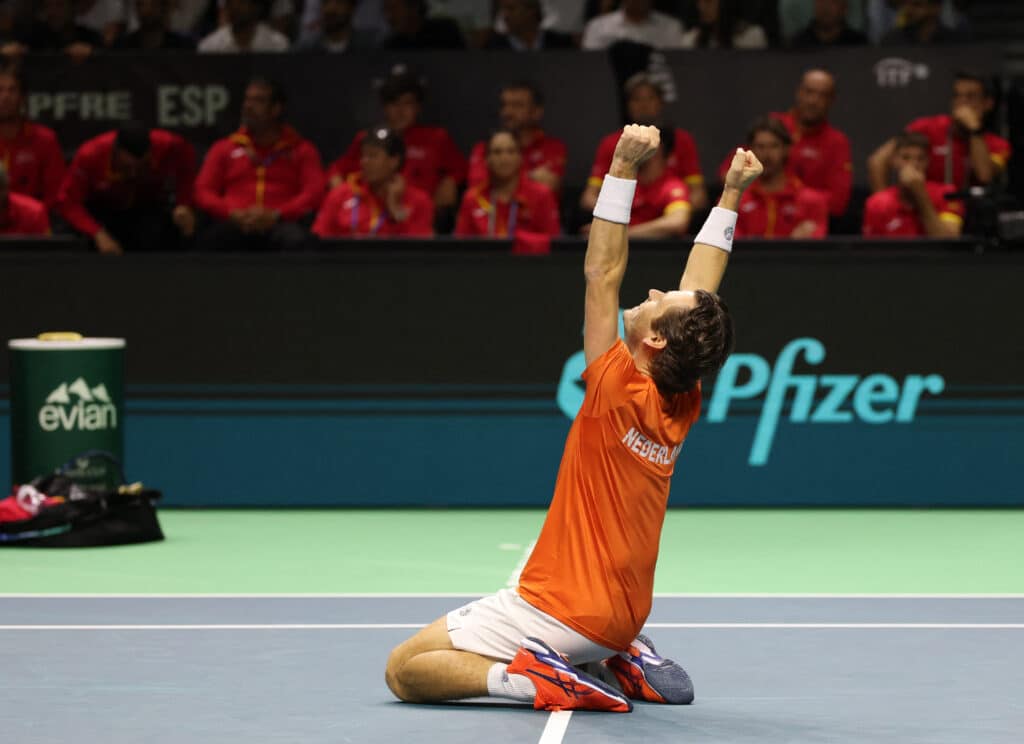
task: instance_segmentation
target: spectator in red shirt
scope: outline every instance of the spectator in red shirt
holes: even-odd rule
[[[487,175],[483,181],[469,188],[463,197],[455,228],[455,236],[474,237],[515,238],[514,251],[520,253],[547,253],[550,248],[549,238],[559,234],[560,226],[557,203],[550,188],[527,177],[523,170],[523,157],[517,134],[510,130],[497,130],[487,141]]]
[[[41,202],[26,195],[10,192],[7,169],[0,165],[0,235],[13,236],[44,236],[50,234],[50,226],[46,208]]]
[[[555,193],[559,191],[566,164],[566,145],[562,140],[546,135],[541,125],[544,113],[544,101],[542,92],[534,84],[527,82],[516,82],[503,86],[500,96],[499,116],[502,128],[515,133],[518,140],[526,176],[532,180],[545,185]],[[481,184],[488,176],[488,144],[482,140],[474,145],[470,157],[468,186]]]
[[[399,64],[381,86],[379,92],[386,128],[402,136],[406,153],[403,174],[407,182],[431,195],[437,209],[452,209],[457,205],[458,186],[465,181],[467,162],[446,130],[442,127],[424,126],[418,123],[424,97],[423,85],[418,77]],[[366,135],[364,131],[358,133],[342,157],[335,161],[328,169],[328,177],[332,186],[341,182],[350,174],[359,171],[361,154],[361,140]]]
[[[159,129],[150,129],[137,122],[128,122],[115,131],[108,132],[83,143],[76,153],[62,183],[56,205],[57,211],[76,230],[92,238],[100,253],[118,255],[126,251],[162,251],[180,248],[182,237],[191,237],[195,228],[195,215],[192,208],[195,171],[195,154],[191,145],[178,135]]]
[[[984,130],[985,117],[993,110],[994,104],[990,81],[984,76],[971,72],[960,72],[954,77],[951,114],[920,118],[907,125],[906,131],[923,133],[930,140],[931,149],[927,177],[929,181],[944,183],[958,190],[966,190],[971,185],[989,185],[1004,171],[1011,152],[1010,144],[1005,139]],[[880,191],[889,186],[889,169],[892,164],[896,141],[894,137],[877,149],[868,160],[869,181],[873,191]]]
[[[738,209],[739,217],[735,232],[735,237],[789,238],[800,239],[825,237],[828,231],[828,199],[825,194],[807,187],[794,175],[787,170],[787,161],[792,140],[786,127],[776,118],[765,116],[755,121],[749,132],[747,140],[748,146],[764,167],[763,175],[742,195]]]
[[[58,140],[52,129],[30,121],[25,116],[25,93],[23,79],[17,66],[8,64],[0,67],[0,157],[6,167],[10,191],[15,193],[24,194],[42,202],[48,209],[53,207],[65,172],[65,162]]]
[[[894,169],[897,175],[897,184],[871,195],[865,204],[863,234],[867,237],[911,237],[954,238],[961,234],[963,222],[963,208],[961,202],[947,199],[946,195],[952,192],[954,187],[926,179],[931,144],[924,134],[913,132],[905,132],[894,138]]]
[[[312,231],[321,238],[348,237],[430,237],[433,232],[433,202],[427,193],[408,183],[401,173],[405,154],[404,143],[398,134],[385,129],[376,129],[367,131],[361,141],[361,167],[358,173],[350,174],[345,181],[332,189],[318,212]]]
[[[202,233],[200,249],[231,251],[304,248],[309,234],[301,222],[315,211],[323,198],[325,179],[319,154],[314,146],[284,121],[286,98],[283,90],[276,82],[257,77],[248,82],[242,106],[242,125],[234,134],[218,141],[210,148],[196,181],[196,201],[198,206],[219,221]]]
[[[703,209],[708,202],[696,145],[691,134],[680,128],[673,128],[674,148],[668,160],[668,168],[676,176],[685,182],[689,191],[690,201],[694,209]],[[661,86],[645,73],[638,73],[626,81],[625,89],[629,122],[647,125],[657,125],[663,134],[672,127],[663,126],[662,115],[664,107],[664,94]],[[621,134],[621,130],[603,137],[598,147],[587,186],[580,199],[580,206],[586,212],[593,212],[604,176],[610,167],[615,147]]]

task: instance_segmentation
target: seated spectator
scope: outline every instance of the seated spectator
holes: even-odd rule
[[[693,209],[703,209],[708,202],[696,145],[690,132],[675,127],[670,138],[674,145],[667,164],[670,171],[686,183]],[[662,118],[664,106],[664,94],[661,86],[645,73],[637,73],[624,84],[629,122],[647,125],[657,125],[664,132],[668,128]],[[587,186],[580,199],[580,207],[587,212],[592,212],[597,200],[602,182],[611,165],[613,154],[621,134],[621,129],[604,137],[598,146]]]
[[[25,115],[26,105],[23,81],[19,68],[14,64],[0,65],[0,158],[6,165],[6,176],[8,188],[15,193],[29,196],[43,203],[47,209],[53,209],[65,172],[65,162],[60,145],[53,130],[45,126],[28,120]]]
[[[931,146],[927,137],[921,133],[905,132],[894,138],[893,161],[897,184],[871,195],[865,205],[863,231],[864,237],[912,237],[953,238],[961,236],[963,222],[963,207],[960,201],[946,199],[952,188],[946,184],[925,180]]]
[[[960,43],[968,40],[967,34],[960,30],[951,28],[943,24],[941,19],[942,7],[942,0],[902,0],[899,24],[881,38],[881,45],[906,45]]]
[[[408,183],[432,195],[436,209],[452,209],[457,205],[458,185],[465,181],[467,162],[446,130],[441,127],[423,126],[418,123],[424,96],[423,85],[418,77],[399,64],[379,88],[379,95],[386,128],[402,137],[405,147],[405,162],[402,173]],[[359,169],[362,140],[366,133],[362,130],[356,136],[344,154],[329,167],[328,176],[331,186],[335,186]]]
[[[755,121],[748,134],[747,145],[764,166],[763,174],[742,194],[738,209],[739,217],[735,232],[736,237],[789,238],[800,239],[825,237],[828,231],[828,196],[803,185],[798,178],[787,171],[787,162],[792,141],[789,132],[781,122],[768,115]]]
[[[76,15],[75,20],[77,24],[93,30],[102,38],[104,46],[111,46],[124,31],[126,27],[127,15],[126,0],[77,0]]]
[[[682,34],[681,46],[688,49],[705,48],[761,49],[768,47],[768,38],[763,28],[744,19],[741,13],[741,3],[737,0],[696,0],[698,22],[694,28],[688,29]]]
[[[417,236],[428,237],[433,234],[433,202],[427,193],[408,183],[401,173],[405,152],[405,145],[399,135],[384,128],[369,130],[361,140],[361,166],[358,172],[349,175],[345,181],[332,189],[317,214],[312,231],[321,238],[344,237],[378,237]]]
[[[575,47],[571,36],[554,30],[542,28],[543,10],[540,0],[499,0],[499,13],[504,22],[505,32],[492,35],[484,48],[492,50],[538,51],[553,49],[566,49]]]
[[[552,191],[546,186],[526,178],[522,169],[523,159],[517,135],[509,130],[498,130],[487,140],[486,177],[482,182],[470,187],[464,194],[458,215],[455,231],[455,236],[466,237],[472,236],[501,238],[514,237],[516,253],[546,253],[549,249],[549,238],[559,234],[560,227],[557,202]]]
[[[170,30],[169,23],[175,0],[135,0],[135,6],[138,29],[120,37],[114,45],[116,50],[174,51],[194,50],[196,46],[194,41],[190,38]]]
[[[215,25],[217,3],[213,0],[173,0],[168,26],[169,30],[192,39],[203,36],[209,30],[209,26]],[[135,7],[129,4],[128,23],[128,30],[135,30],[138,26],[138,19]]]
[[[800,49],[811,49],[829,46],[845,46],[864,45],[868,42],[866,34],[851,27],[847,22],[848,0],[814,0],[814,19],[799,33],[792,39],[792,47]]]
[[[990,79],[973,72],[960,72],[955,75],[951,105],[951,114],[919,118],[908,124],[905,130],[924,134],[932,144],[926,180],[952,185],[957,190],[964,190],[975,185],[988,186],[1004,172],[1011,153],[1009,141],[985,130],[985,120],[994,107]],[[873,191],[884,190],[889,184],[889,169],[893,160],[895,139],[891,139],[876,150],[868,160],[869,181]]]
[[[323,0],[316,30],[302,39],[297,47],[298,51],[309,51],[338,53],[356,50],[365,50],[375,46],[373,36],[359,29],[354,28],[352,22],[357,0]]]
[[[595,17],[586,24],[581,43],[582,49],[605,49],[617,42],[626,41],[644,44],[660,49],[672,49],[682,47],[683,29],[681,23],[673,17],[653,10],[653,0],[622,0],[619,9]]]
[[[191,237],[195,228],[195,214],[192,208],[195,171],[195,154],[191,145],[178,135],[159,129],[149,129],[137,122],[128,122],[115,131],[105,133],[83,143],[74,156],[63,182],[57,200],[57,211],[78,232],[91,237],[100,253],[120,255],[124,252],[167,251],[181,248],[181,237]]]
[[[404,50],[415,49],[460,49],[465,47],[465,41],[456,22],[448,18],[440,18],[428,17],[428,0],[383,0],[383,13],[391,32],[382,44],[383,48]]]
[[[209,53],[276,52],[286,51],[289,47],[288,38],[262,21],[269,9],[269,0],[226,0],[224,6],[227,23],[200,41],[198,47],[198,52]]]
[[[17,39],[21,44],[5,45],[4,54],[20,54],[26,51],[39,52],[50,52],[63,51],[76,61],[81,61],[90,56],[95,49],[103,46],[104,41],[101,35],[90,29],[75,22],[76,8],[75,0],[43,0],[40,14]]]
[[[0,164],[0,235],[9,236],[45,236],[50,234],[50,225],[46,208],[41,202],[29,196],[12,192],[9,189],[7,168]]]
[[[566,165],[566,144],[561,140],[547,135],[541,127],[544,111],[543,94],[534,84],[526,82],[517,82],[504,86],[500,95],[499,119],[503,128],[516,134],[523,162],[525,177],[549,187],[555,194],[559,192]],[[488,145],[482,141],[474,145],[470,157],[468,184],[473,186],[483,182],[487,177]]]
[[[202,234],[200,249],[231,251],[304,248],[309,234],[300,223],[317,209],[323,197],[325,179],[319,154],[312,144],[284,122],[286,100],[283,88],[265,78],[253,78],[247,86],[242,106],[242,126],[233,134],[214,143],[207,154],[196,180],[196,204],[218,221]]]

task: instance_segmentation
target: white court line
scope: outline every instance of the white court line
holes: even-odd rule
[[[0,631],[149,631],[292,630],[350,630],[417,629],[425,626],[421,623],[340,623],[326,624],[304,623],[268,623],[264,624],[57,624],[41,625],[21,624],[0,625]],[[899,630],[904,629],[965,630],[1024,630],[1024,623],[837,623],[648,623],[644,628],[661,629],[724,629],[728,630],[809,629]]]
[[[552,711],[547,721],[538,744],[559,744],[561,743],[570,721],[572,715],[572,711]]]
[[[494,590],[466,593],[245,593],[8,593],[0,592],[0,600],[5,599],[384,599],[477,598],[492,593]],[[654,599],[828,599],[888,599],[921,600],[944,599],[969,600],[1006,599],[1019,600],[1024,599],[1024,593],[894,593],[890,594],[872,593],[654,593]]]
[[[506,587],[514,587],[518,586],[520,576],[536,545],[536,540],[529,543],[523,551],[519,561],[510,575],[506,582]]]

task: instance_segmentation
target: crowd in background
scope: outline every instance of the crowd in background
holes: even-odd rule
[[[406,48],[401,30],[434,28],[431,38],[471,39],[490,48],[520,48],[521,13],[539,30],[545,18],[575,19],[565,30],[541,29],[533,47],[600,47],[636,30],[617,22],[638,8],[655,15],[650,3],[625,1],[610,13],[603,3],[500,0],[494,25],[475,37],[449,19],[425,17],[426,3],[407,0],[308,0],[303,8],[291,2],[148,0],[73,3],[68,0],[43,0],[26,27],[9,2],[7,60],[0,72],[0,234],[37,235],[63,230],[86,236],[101,253],[147,250],[252,250],[309,248],[320,238],[425,237],[438,234],[511,239],[518,253],[544,253],[557,234],[584,234],[620,133],[610,131],[597,147],[583,193],[567,193],[565,142],[544,128],[544,92],[534,81],[506,81],[497,104],[500,127],[474,145],[466,158],[444,127],[419,122],[426,89],[420,76],[400,65],[379,86],[380,125],[360,132],[336,162],[324,164],[316,146],[288,124],[287,92],[277,81],[255,77],[245,89],[238,130],[213,145],[199,161],[192,145],[177,134],[132,121],[82,144],[67,166],[55,131],[25,118],[23,70],[32,60],[26,49],[63,49],[72,56],[93,53],[79,48],[143,48],[155,39],[173,49],[189,48],[208,22],[214,25],[198,42],[199,51],[242,51],[235,24],[240,17],[254,22],[248,42],[263,39],[277,47],[342,51],[381,45]],[[994,104],[992,80],[967,71],[953,79],[949,109],[916,119],[874,151],[867,164],[872,194],[862,203],[851,203],[853,167],[848,137],[828,121],[837,86],[828,70],[810,69],[794,82],[795,97],[752,121],[745,141],[766,167],[739,207],[738,237],[813,239],[839,233],[881,237],[956,238],[963,230],[967,192],[999,182],[1010,156],[1010,143],[985,129]],[[663,145],[640,171],[629,231],[632,238],[682,237],[710,206],[721,173],[703,174],[694,136],[664,120],[665,93],[656,78],[640,72],[625,83],[623,94],[629,121],[660,126]],[[650,44],[662,46],[709,43],[740,46],[738,39],[771,38],[759,24],[733,25],[733,43],[706,28],[652,15]],[[894,28],[904,34],[913,13],[927,8],[944,36],[959,37],[942,23],[943,3],[926,0],[901,0]],[[825,9],[847,11],[847,0],[813,0],[811,30]],[[386,25],[356,27],[357,14],[374,6]],[[865,43],[868,37],[843,19],[840,43]],[[710,6],[735,7],[728,0],[696,0],[699,18]],[[462,4],[441,2],[451,14],[487,3]],[[879,10],[868,0],[856,6],[864,14]],[[419,26],[405,25],[404,11],[414,12]],[[780,2],[775,10],[794,12],[797,3]],[[294,42],[279,29],[300,30]],[[342,18],[346,38],[333,37]],[[58,34],[59,18],[71,24]]]

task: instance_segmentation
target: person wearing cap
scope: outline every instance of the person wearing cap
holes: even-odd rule
[[[83,143],[74,156],[60,188],[55,209],[75,230],[90,237],[101,254],[120,254],[124,252],[173,250],[181,247],[181,239],[191,237],[195,229],[195,214],[193,210],[193,189],[195,174],[195,153],[193,147],[179,135],[160,129],[151,129],[139,122],[130,122]]]
[[[453,209],[457,204],[458,186],[465,181],[468,163],[444,127],[422,125],[418,122],[425,94],[423,85],[418,76],[398,65],[379,87],[379,98],[382,108],[385,128],[400,135],[405,147],[405,162],[402,173],[407,182],[432,196],[436,209]],[[355,137],[344,154],[328,167],[328,177],[331,187],[340,184],[351,174],[359,171],[362,154],[362,141],[367,131],[360,131]]]
[[[430,237],[433,233],[433,202],[428,194],[407,181],[401,172],[405,155],[404,143],[398,134],[384,128],[366,130],[361,141],[361,163],[359,172],[351,174],[331,191],[320,208],[313,225],[313,233],[322,238],[349,237]]]
[[[684,129],[674,128],[672,133],[673,149],[667,161],[668,170],[685,183],[689,192],[689,201],[693,209],[700,210],[707,206],[707,196],[696,144],[691,134]],[[656,125],[664,132],[663,112],[665,101],[662,86],[646,73],[638,73],[628,79],[624,87],[629,121],[636,122],[642,125]],[[599,144],[585,190],[580,199],[580,206],[586,212],[591,212],[596,204],[601,185],[611,163],[614,152],[622,130],[606,135]]]
[[[257,76],[248,83],[242,105],[242,125],[235,133],[214,143],[204,161],[196,181],[196,204],[218,222],[205,230],[200,239],[200,250],[233,251],[295,249],[304,247],[309,233],[302,223],[313,214],[323,198],[325,179],[319,154],[314,145],[285,123],[285,93],[278,83]]]
[[[0,235],[9,236],[44,236],[50,234],[50,225],[46,209],[43,203],[29,196],[10,192],[9,187],[9,177],[6,167],[0,164]]]

